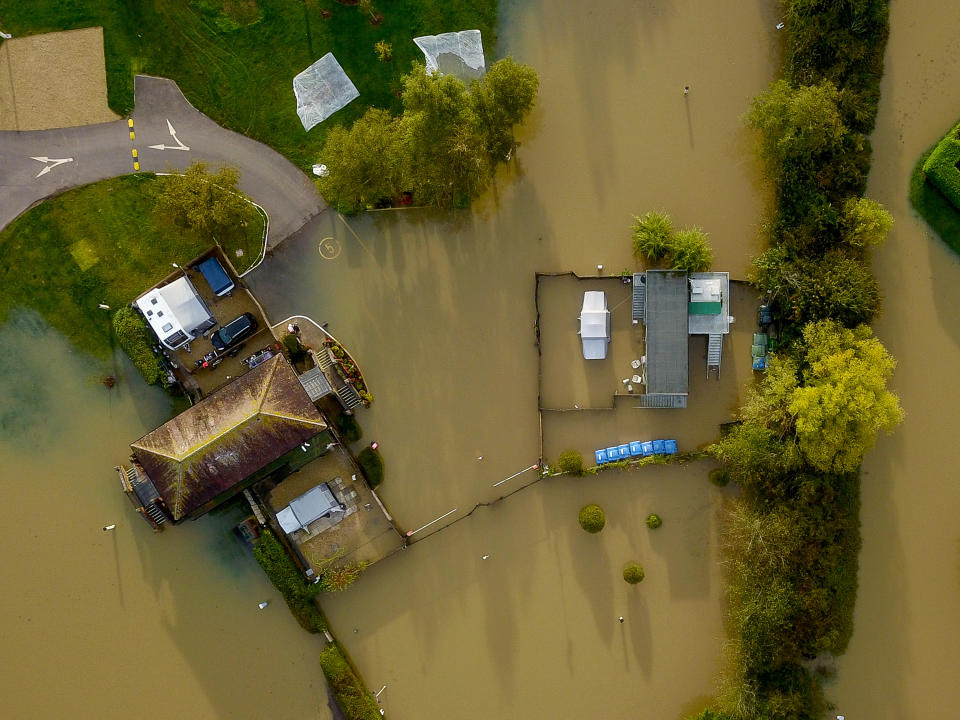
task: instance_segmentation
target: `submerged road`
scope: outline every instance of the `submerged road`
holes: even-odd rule
[[[267,211],[270,221],[267,248],[272,249],[326,207],[309,178],[280,154],[261,143],[221,127],[191,105],[173,80],[140,75],[135,78],[134,140],[130,139],[127,118],[106,124],[36,131],[0,131],[0,230],[28,208],[47,197],[84,184],[135,172],[133,152],[136,148],[141,172],[178,172],[197,160],[215,166],[230,165],[241,171],[240,188]]]

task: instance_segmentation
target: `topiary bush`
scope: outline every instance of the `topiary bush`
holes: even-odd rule
[[[375,488],[382,483],[384,474],[384,464],[379,451],[367,446],[357,455],[357,460],[371,488]]]
[[[580,510],[578,518],[581,527],[586,531],[593,534],[598,533],[605,527],[605,514],[601,507],[595,504],[590,504],[585,506]]]
[[[354,415],[350,415],[342,413],[335,418],[335,424],[344,443],[351,444],[359,440],[362,436],[362,429]]]
[[[164,386],[166,382],[166,374],[159,359],[152,349],[154,341],[142,316],[134,309],[128,306],[117,310],[113,317],[113,329],[120,346],[131,359],[147,383]]]
[[[651,514],[647,516],[646,521],[645,521],[648,528],[652,530],[659,528],[662,524],[661,518],[656,514],[651,513]]]
[[[628,563],[623,570],[623,579],[630,584],[637,584],[644,580],[645,574],[643,567],[637,563]]]
[[[564,451],[559,455],[558,462],[559,469],[563,472],[578,476],[584,475],[584,464],[582,455],[577,450],[569,449]]]
[[[291,363],[295,365],[303,361],[307,356],[307,352],[302,345],[298,336],[293,333],[288,333],[282,337],[283,345],[287,352],[290,359]]]

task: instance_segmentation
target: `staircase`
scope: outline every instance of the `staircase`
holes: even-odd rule
[[[314,353],[314,357],[322,371],[326,372],[330,370],[333,364],[330,358],[329,350],[325,347],[319,351]]]
[[[360,397],[352,385],[345,383],[342,386],[337,388],[336,393],[347,410],[352,410],[362,405],[362,402]]]
[[[156,504],[151,503],[144,506],[144,514],[158,526],[163,525],[167,519],[165,515]]]
[[[684,394],[644,394],[638,395],[633,398],[638,404],[633,406],[635,408],[655,408],[678,409],[686,408],[687,404],[687,396]]]
[[[718,380],[719,379],[721,360],[723,334],[710,334],[708,337],[707,360],[707,376],[709,377],[710,370],[716,368]]]
[[[632,318],[633,322],[645,320],[645,299],[646,287],[644,274],[636,273],[633,275],[632,314]]]

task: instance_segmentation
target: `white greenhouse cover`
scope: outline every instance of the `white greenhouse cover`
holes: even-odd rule
[[[610,313],[607,309],[607,304],[604,292],[600,291],[585,291],[580,318],[580,334],[583,347],[583,354],[585,359],[602,359],[606,357],[607,346],[610,341]]]
[[[485,75],[485,62],[483,52],[481,32],[475,29],[465,31],[444,33],[439,35],[415,37],[413,42],[424,52],[427,73],[432,75],[439,70],[445,74],[453,74],[465,81]],[[460,68],[460,62],[467,67]]]
[[[308,131],[359,96],[359,92],[331,53],[328,53],[293,78],[293,87],[297,102],[297,113],[304,127]]]

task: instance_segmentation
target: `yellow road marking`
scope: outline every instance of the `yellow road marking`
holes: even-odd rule
[[[133,128],[134,124],[134,122],[132,118],[129,118],[128,121],[128,126],[129,128]]]
[[[140,170],[140,166],[139,162],[134,161],[134,169],[135,171],[139,171]]]
[[[136,148],[132,149],[132,156],[133,158],[137,158],[138,156],[138,152]]]

